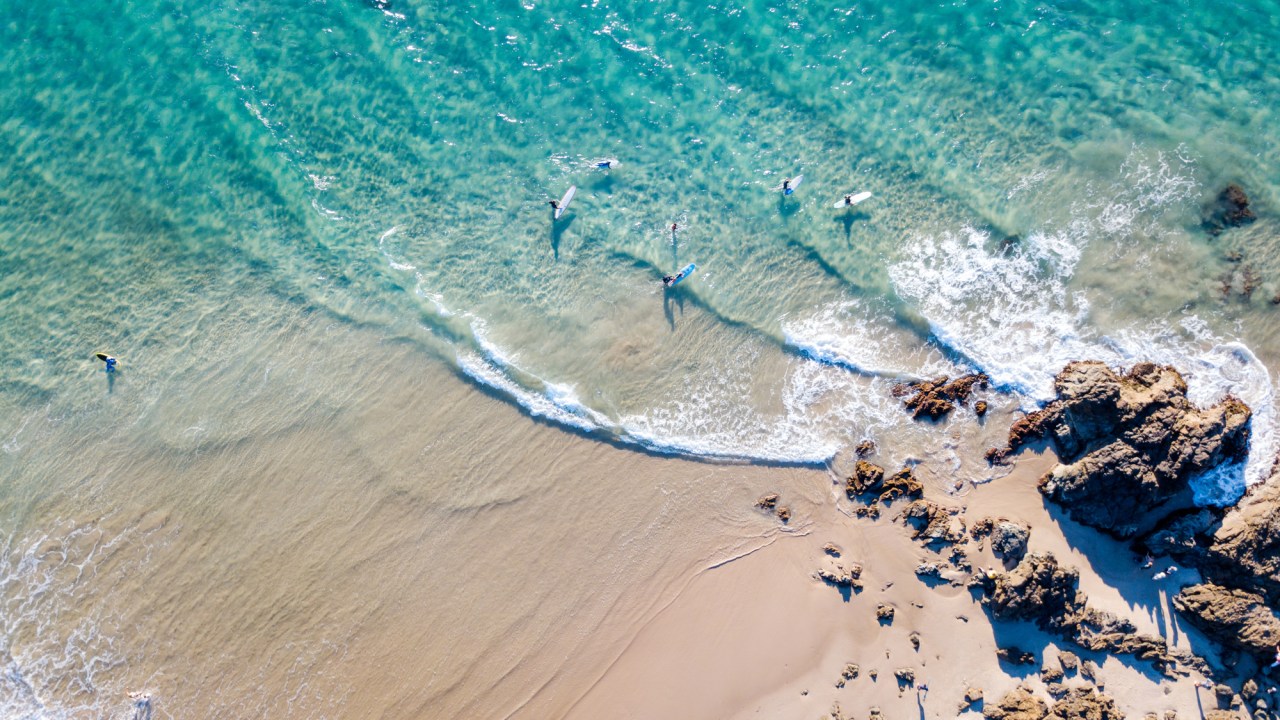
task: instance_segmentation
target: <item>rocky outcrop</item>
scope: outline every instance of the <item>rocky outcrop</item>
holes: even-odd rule
[[[1086,597],[1078,591],[1078,573],[1074,568],[1062,569],[1051,553],[1032,553],[1008,573],[988,573],[983,584],[985,595],[983,601],[995,619],[1028,620],[1089,650],[1132,655],[1151,662],[1156,669],[1172,676],[1179,665],[1203,668],[1203,661],[1188,653],[1170,649],[1162,638],[1140,634],[1131,622],[1088,606]]]
[[[1048,708],[1045,702],[1033,694],[1027,686],[1021,685],[1007,694],[996,703],[986,705],[983,710],[983,717],[989,720],[1044,720],[1048,715]]]
[[[1231,589],[1211,584],[1202,584],[1185,588],[1172,600],[1176,609],[1200,630],[1226,647],[1241,651],[1261,659],[1270,657],[1280,640],[1280,619],[1267,605],[1265,598],[1258,594],[1239,589]]]
[[[1233,509],[1228,513],[1212,536],[1211,545],[1200,563],[1202,570],[1218,584],[1246,588],[1263,594],[1273,605],[1280,606],[1280,474],[1273,474],[1266,482],[1255,488]]]
[[[1154,524],[1154,519],[1191,506],[1187,481],[1198,472],[1243,459],[1249,444],[1251,410],[1232,396],[1207,409],[1197,409],[1186,397],[1186,384],[1175,368],[1142,362],[1121,376],[1100,362],[1077,362],[1067,365],[1055,380],[1056,399],[1042,410],[1013,423],[1006,448],[988,452],[989,460],[998,461],[1035,439],[1051,440],[1061,462],[1038,481],[1041,492],[1065,508],[1073,519],[1126,539]]]
[[[943,544],[960,542],[964,537],[964,530],[954,518],[951,511],[936,503],[923,499],[917,499],[908,504],[897,517],[912,530],[912,539],[921,540],[927,544]]]
[[[995,555],[1010,563],[1019,563],[1026,554],[1029,537],[1029,528],[1022,524],[1002,519],[994,524],[991,531],[991,549]]]
[[[966,403],[974,390],[987,387],[989,379],[985,374],[978,373],[963,376],[954,380],[944,377],[931,381],[917,381],[896,386],[892,389],[895,397],[906,397],[904,404],[906,408],[912,411],[913,418],[918,419],[924,416],[936,420],[950,413],[958,403]]]
[[[880,503],[887,504],[900,498],[919,498],[923,492],[923,485],[914,475],[910,468],[906,467],[889,477],[885,478],[885,471],[882,467],[860,459],[856,464],[853,474],[847,479],[845,489],[847,497],[852,500],[875,498]]]
[[[835,557],[826,557],[816,573],[819,579],[834,586],[851,590],[862,590],[862,585],[859,581],[862,571],[862,565]]]
[[[985,601],[996,619],[1031,620],[1042,626],[1056,626],[1064,618],[1077,612],[1084,602],[1078,591],[1078,572],[1073,569],[1061,569],[1051,553],[1032,553],[1010,572],[995,575]]]
[[[1125,716],[1116,706],[1114,700],[1108,696],[1098,693],[1093,687],[1073,687],[1066,690],[1062,698],[1056,702],[1047,716],[1047,720],[1124,720]]]
[[[1241,226],[1256,221],[1256,214],[1249,208],[1250,202],[1248,196],[1240,186],[1234,183],[1229,185],[1221,191],[1215,201],[1205,208],[1204,217],[1204,227],[1212,235],[1217,235],[1227,228]]]

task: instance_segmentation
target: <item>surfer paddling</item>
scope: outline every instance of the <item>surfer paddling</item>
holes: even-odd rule
[[[117,359],[105,353],[96,353],[96,358],[105,362],[105,372],[110,373],[115,371],[118,363]]]

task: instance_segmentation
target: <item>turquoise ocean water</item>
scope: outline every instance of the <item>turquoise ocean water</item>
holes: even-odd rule
[[[787,464],[834,463],[858,439],[906,443],[933,431],[909,422],[888,392],[900,380],[980,370],[991,375],[1003,406],[1030,408],[1050,395],[1052,375],[1072,358],[1174,363],[1204,403],[1235,392],[1256,410],[1250,464],[1199,481],[1205,502],[1229,502],[1269,467],[1276,451],[1273,371],[1280,355],[1280,126],[1280,4],[1269,0],[1227,3],[1023,2],[434,3],[415,0],[298,2],[0,2],[0,471],[1,529],[10,550],[2,596],[9,609],[27,607],[45,586],[23,579],[25,549],[53,525],[44,498],[83,490],[86,478],[146,450],[177,458],[325,418],[344,403],[343,382],[306,371],[305,357],[335,352],[320,341],[282,348],[295,324],[366,331],[441,365],[536,421],[642,452]],[[1201,226],[1203,208],[1231,181],[1246,189],[1260,220],[1211,239]],[[6,683],[10,712],[38,718],[66,705],[32,700],[24,683]],[[323,398],[273,384],[266,358],[285,352],[300,360],[291,377]],[[35,671],[13,655],[34,629],[0,630],[12,677]],[[101,349],[122,357],[122,374],[108,379],[91,355]],[[658,280],[691,261],[699,271],[667,293]],[[547,204],[573,185],[578,196],[558,223]],[[843,194],[866,190],[875,196],[849,212],[831,207]],[[188,419],[182,397],[217,398]],[[805,181],[788,197],[771,188],[802,173]]]

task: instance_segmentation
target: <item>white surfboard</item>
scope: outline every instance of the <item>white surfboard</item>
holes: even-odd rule
[[[554,212],[554,218],[559,219],[571,203],[576,193],[576,186],[570,186],[570,187],[561,198]]]
[[[833,207],[838,208],[850,207],[860,203],[872,197],[872,192],[865,192],[843,196],[834,203]]]
[[[805,177],[802,174],[790,179],[789,185],[784,190],[784,186],[780,184],[771,189],[774,191],[782,191],[784,194],[789,195],[798,187]]]

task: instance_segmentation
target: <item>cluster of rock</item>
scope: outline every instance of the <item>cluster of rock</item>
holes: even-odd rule
[[[955,409],[957,403],[966,403],[975,389],[986,389],[990,379],[984,374],[978,373],[962,376],[953,380],[945,377],[930,381],[916,381],[896,385],[893,389],[894,397],[905,397],[904,404],[912,413],[913,418],[918,419],[924,416],[935,420],[945,416]],[[987,404],[979,400],[975,405],[975,411],[980,417],[985,413]]]
[[[1169,648],[1163,638],[1139,633],[1132,623],[1111,613],[1098,610],[1088,605],[1086,596],[1078,589],[1078,570],[1060,567],[1052,553],[1030,553],[1010,571],[1002,573],[990,572],[976,576],[972,583],[984,593],[983,601],[994,619],[1031,621],[1046,631],[1052,632],[1086,649],[1117,654],[1129,654],[1151,662],[1154,667],[1170,677],[1177,677],[1183,668],[1207,669],[1202,660],[1184,651]]]
[[[1249,224],[1256,220],[1256,215],[1249,206],[1250,202],[1244,190],[1238,185],[1233,183],[1225,187],[1213,202],[1205,208],[1203,222],[1206,231],[1213,236],[1221,234],[1225,229]]]
[[[996,703],[985,706],[983,716],[989,720],[1122,720],[1126,717],[1116,706],[1114,700],[1091,687],[1075,687],[1065,690],[1051,708],[1024,685],[1020,685]]]
[[[1251,410],[1235,397],[1228,397],[1212,407],[1200,410],[1189,401],[1185,382],[1175,368],[1140,362],[1122,376],[1100,362],[1073,362],[1054,379],[1057,398],[1041,411],[1034,412],[1013,423],[1006,448],[988,450],[988,459],[996,463],[1034,440],[1051,440],[1061,462],[1038,481],[1042,493],[1065,508],[1072,519],[1126,539],[1151,528],[1172,513],[1194,508],[1188,482],[1193,475],[1228,463],[1244,461],[1249,446]]]

